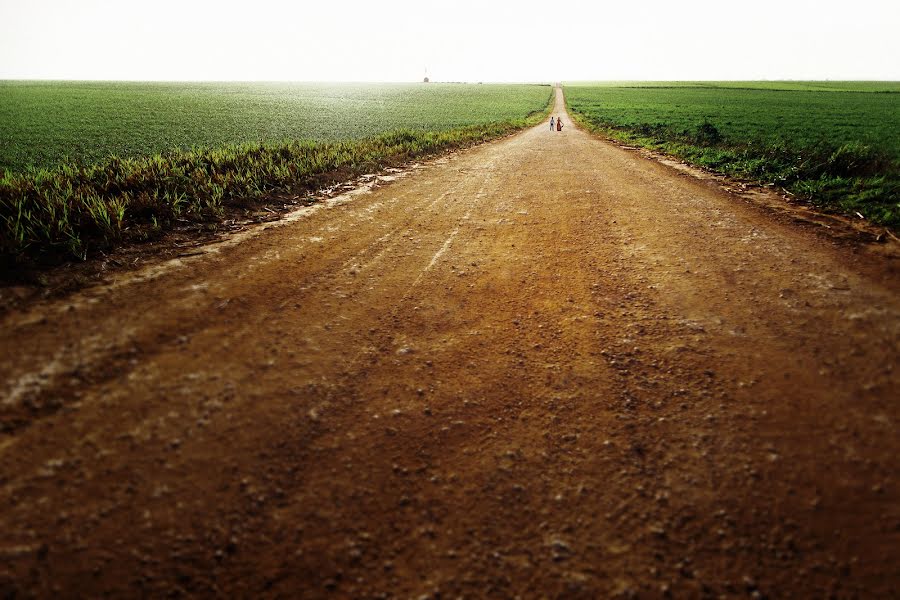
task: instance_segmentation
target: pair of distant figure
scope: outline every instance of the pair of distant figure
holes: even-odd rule
[[[550,130],[553,131],[555,126],[556,131],[561,131],[563,126],[562,122],[560,117],[555,117],[551,116],[550,125]]]

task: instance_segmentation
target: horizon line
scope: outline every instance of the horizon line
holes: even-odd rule
[[[591,78],[583,79],[539,80],[432,80],[425,82],[421,80],[358,80],[348,79],[344,80],[286,79],[126,79],[68,78],[56,77],[40,78],[18,77],[8,78],[0,77],[0,82],[72,82],[95,83],[254,83],[334,84],[470,84],[474,85],[493,84],[511,84],[554,85],[558,83],[604,83],[677,82],[834,82],[859,82],[900,83],[900,79],[856,78],[699,78],[646,78],[640,79],[618,78],[605,79]]]

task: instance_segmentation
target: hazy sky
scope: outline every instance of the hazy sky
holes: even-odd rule
[[[417,81],[422,79],[427,64],[429,76],[440,81],[532,81],[632,79],[900,79],[900,0],[758,0],[739,2],[724,0],[568,0],[564,2],[354,0],[302,1],[252,0],[0,0],[0,79],[21,78],[167,80]]]

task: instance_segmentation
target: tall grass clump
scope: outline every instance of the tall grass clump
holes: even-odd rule
[[[92,165],[65,164],[56,168],[17,173],[5,172],[0,179],[0,258],[8,276],[19,266],[84,258],[98,250],[107,250],[124,241],[137,241],[149,231],[158,231],[179,222],[213,222],[221,218],[225,210],[261,202],[268,193],[313,188],[317,176],[347,177],[417,157],[498,137],[541,119],[544,111],[539,111],[527,118],[439,131],[394,131],[363,140],[340,142],[310,142],[260,143],[170,152],[144,158],[123,159],[114,157]]]
[[[850,214],[862,214],[874,222],[896,228],[900,225],[900,162],[883,151],[860,142],[837,143],[825,140],[806,145],[780,140],[729,140],[721,135],[715,125],[707,121],[698,124],[695,129],[680,129],[657,124],[629,127],[600,122],[579,114],[577,119],[590,128],[610,137],[670,154],[694,164],[736,177],[776,184],[822,209]]]
[[[897,228],[900,223],[900,88],[896,83],[812,82],[669,83],[665,85],[652,83],[566,86],[566,100],[576,119],[590,129],[615,139],[657,150],[724,174],[765,183],[773,183],[827,211],[864,215],[873,222]]]

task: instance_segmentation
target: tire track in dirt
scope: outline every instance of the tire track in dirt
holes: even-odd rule
[[[900,530],[894,365],[900,325],[895,261],[888,246],[849,246],[725,193],[716,182],[700,180],[568,128],[553,134],[544,126],[433,162],[385,186],[327,206],[158,275],[5,317],[0,390],[35,381],[3,409],[26,421],[0,440],[0,548],[0,588],[23,595],[193,595],[337,597],[511,596],[581,597],[889,595],[898,583],[894,556]],[[53,404],[51,412],[28,412],[28,402]]]

